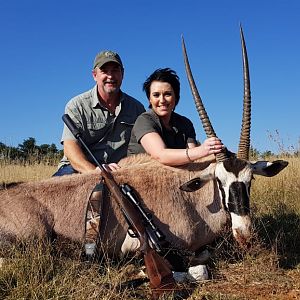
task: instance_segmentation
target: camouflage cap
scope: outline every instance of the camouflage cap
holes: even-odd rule
[[[94,61],[94,65],[93,67],[94,69],[97,67],[101,68],[104,64],[110,62],[114,62],[120,65],[123,70],[123,65],[120,56],[115,52],[107,50],[106,50],[97,54]]]

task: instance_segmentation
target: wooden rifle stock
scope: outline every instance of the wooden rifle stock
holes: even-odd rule
[[[62,118],[65,124],[79,141],[93,159],[95,163],[100,169],[101,173],[110,192],[113,197],[117,202],[121,210],[136,236],[137,236],[140,242],[140,249],[143,254],[146,269],[150,282],[150,286],[152,290],[153,299],[158,299],[161,294],[174,291],[176,284],[169,266],[166,262],[155,250],[150,247],[145,226],[143,223],[142,219],[137,210],[131,202],[127,200],[125,196],[124,196],[110,171],[107,171],[103,165],[101,165],[89,149],[81,137],[81,133],[77,128],[73,121],[68,114],[64,114]]]

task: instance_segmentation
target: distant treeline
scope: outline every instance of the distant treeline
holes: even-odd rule
[[[54,143],[50,144],[46,144],[36,145],[36,138],[30,137],[16,147],[8,146],[1,142],[0,143],[0,160],[3,160],[7,162],[14,163],[39,163],[41,162],[49,164],[57,164],[60,159],[62,158],[63,154],[63,150],[58,150]]]
[[[269,159],[273,157],[299,157],[300,155],[300,151],[294,148],[295,147],[290,147],[289,149],[281,148],[280,149],[279,153],[276,154],[269,150],[268,150],[261,152],[259,151],[255,148],[251,146],[250,148],[250,152],[249,154],[251,159],[257,160],[258,159]]]
[[[0,143],[0,160],[11,163],[40,163],[42,162],[48,164],[57,164],[63,155],[63,150],[58,150],[54,143],[50,144],[45,144],[37,145],[35,138],[31,137],[24,140],[22,144],[20,144],[16,147],[8,146],[1,142]],[[299,157],[300,155],[299,150],[294,148],[286,150],[282,146],[280,153],[276,154],[270,151],[259,152],[256,148],[250,146],[250,155],[251,159],[265,158],[274,157],[284,156],[291,157]]]

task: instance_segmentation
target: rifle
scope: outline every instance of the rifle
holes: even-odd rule
[[[139,211],[140,215],[144,222],[148,239],[152,247],[162,256],[167,260],[172,267],[173,270],[184,272],[186,271],[188,267],[190,262],[190,258],[195,254],[191,251],[175,248],[166,240],[165,236],[157,226],[153,222],[151,213],[145,211],[138,197],[134,191],[127,183],[120,185],[122,192],[131,203],[135,205],[133,206]],[[132,230],[129,230],[128,233],[131,237],[136,237],[133,232],[132,235]]]
[[[117,202],[125,218],[135,235],[139,239],[140,245],[140,250],[143,254],[144,261],[152,292],[153,299],[157,299],[164,293],[171,292],[175,289],[176,283],[173,277],[172,272],[163,257],[160,256],[149,244],[149,231],[147,231],[140,215],[133,203],[127,199],[114,179],[112,173],[106,170],[104,166],[100,164],[96,158],[91,152],[81,136],[81,133],[76,126],[68,114],[64,114],[62,118],[67,127],[68,127],[74,136],[86,150],[100,169],[105,182],[109,190],[113,197]]]
[[[155,249],[158,253],[162,253],[163,249],[162,241],[163,242],[165,242],[165,236],[155,225],[152,221],[152,216],[149,212],[148,214],[141,205],[141,204],[137,197],[133,191],[133,189],[127,184],[121,184],[120,187],[122,192],[126,197],[129,201],[133,203],[135,208],[139,211],[140,215],[143,220],[147,234],[149,240],[151,244]],[[135,237],[133,233],[132,237]]]

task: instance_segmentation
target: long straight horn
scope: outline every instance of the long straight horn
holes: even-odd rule
[[[205,109],[201,98],[195,83],[191,70],[187,54],[183,36],[182,37],[182,45],[184,60],[185,68],[187,76],[191,90],[194,100],[196,107],[198,113],[207,137],[216,137],[216,135]],[[221,152],[221,153],[216,154],[216,160],[219,162],[223,161],[228,158],[227,157],[225,153]]]
[[[242,28],[240,25],[240,32],[242,51],[243,67],[244,89],[243,113],[242,125],[240,137],[239,147],[237,157],[247,160],[249,159],[250,140],[251,120],[251,102],[250,81],[248,59],[246,47]]]

